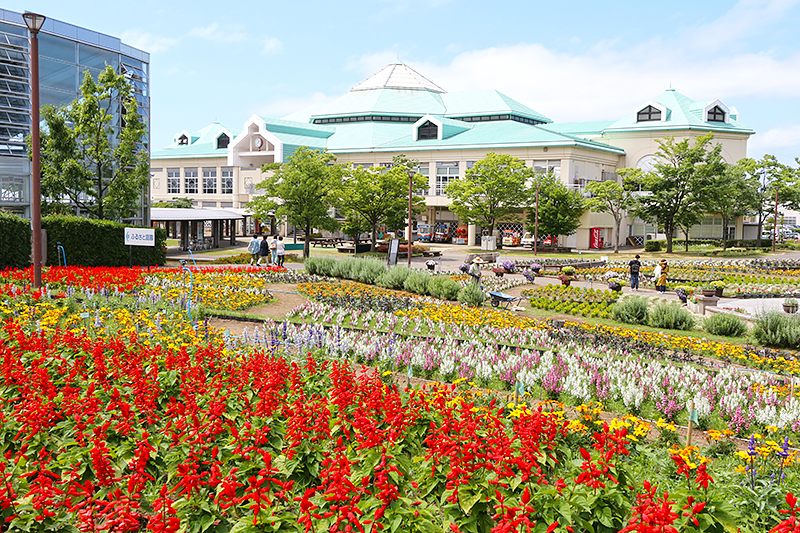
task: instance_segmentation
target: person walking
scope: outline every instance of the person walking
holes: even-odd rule
[[[257,262],[257,266],[261,266],[261,262],[264,261],[266,267],[269,263],[269,244],[267,240],[267,235],[263,235],[261,243],[260,241],[259,254],[260,256]]]
[[[662,259],[659,264],[660,269],[658,279],[656,284],[656,288],[659,292],[664,293],[666,292],[667,276],[669,269],[666,259]]]
[[[257,234],[253,234],[252,238],[248,245],[247,250],[251,254],[250,265],[253,265],[257,263],[259,257],[260,245]]]
[[[629,266],[631,287],[631,291],[639,291],[639,275],[641,264],[639,260],[640,256],[639,254],[635,254],[635,259],[629,262]]]
[[[269,244],[269,249],[271,257],[271,262],[273,265],[277,265],[277,250],[278,236],[275,234]]]
[[[276,246],[277,260],[277,266],[283,267],[285,258],[285,244],[283,241],[283,237],[279,236]]]

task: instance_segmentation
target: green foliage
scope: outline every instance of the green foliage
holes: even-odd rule
[[[377,244],[377,227],[383,223],[389,228],[400,228],[408,215],[409,181],[408,170],[418,166],[418,161],[409,160],[402,155],[394,156],[392,168],[376,167],[366,168],[350,165],[342,169],[344,177],[341,183],[341,188],[338,192],[338,207],[348,220],[347,227],[363,231],[371,231],[373,252]],[[417,172],[412,179],[414,191],[427,187],[426,178]],[[413,212],[420,213],[424,207],[424,198],[413,194],[412,205]],[[349,229],[348,234],[353,235],[353,230]]]
[[[456,300],[461,289],[461,285],[459,283],[448,276],[444,275],[441,275],[432,277],[429,284],[430,295],[443,300]]]
[[[0,211],[0,256],[0,270],[7,268],[26,268],[31,262],[31,249],[32,235],[30,225],[30,221],[6,212]]]
[[[614,320],[630,324],[646,324],[649,317],[648,299],[646,297],[630,295],[624,298],[614,305],[612,309],[612,316]]]
[[[479,307],[483,305],[486,298],[481,288],[475,282],[468,282],[466,287],[462,288],[458,294],[458,301],[466,305],[474,307]]]
[[[790,166],[780,163],[774,155],[766,154],[761,160],[743,159],[737,164],[747,175],[747,179],[755,190],[753,202],[755,206],[754,210],[759,225],[757,234],[758,246],[762,245],[761,233],[768,218],[774,213],[776,188],[778,191],[778,201],[784,208],[795,209],[800,208],[800,169],[795,169]]]
[[[622,220],[626,215],[627,211],[633,206],[634,202],[631,192],[625,189],[622,184],[616,181],[607,180],[598,182],[591,181],[587,184],[586,190],[594,196],[586,200],[585,204],[587,208],[595,211],[608,213],[614,218],[615,224],[615,241],[614,252],[618,253],[620,234],[619,228]]]
[[[67,106],[43,106],[41,119],[46,123],[41,139],[42,198],[67,198],[70,206],[76,206],[96,218],[120,220],[134,215],[140,198],[149,181],[148,152],[140,147],[147,134],[146,126],[139,115],[136,101],[132,96],[130,82],[122,75],[116,73],[113,67],[108,66],[94,79],[87,71],[80,89],[80,97]],[[116,143],[112,143],[115,127],[111,107],[115,101],[125,106],[125,125],[116,137]]]
[[[333,271],[337,261],[332,258],[324,257],[307,257],[304,261],[304,267],[308,274],[330,277],[333,277]]]
[[[478,224],[492,231],[497,220],[508,216],[525,206],[529,200],[529,190],[526,186],[526,181],[529,176],[529,171],[523,162],[510,155],[491,152],[474,164],[472,168],[467,170],[464,178],[450,182],[446,187],[445,192],[452,202],[450,209],[464,222]]]
[[[654,306],[650,314],[648,322],[650,326],[663,329],[682,330],[692,330],[695,325],[695,320],[692,314],[685,308],[676,302],[671,302],[667,303],[660,303]]]
[[[359,263],[358,268],[353,279],[361,283],[372,285],[376,284],[376,282],[381,276],[387,272],[387,267],[384,260],[373,258],[358,258]]]
[[[533,188],[538,182],[539,188],[539,203],[538,232],[539,236],[548,235],[572,235],[580,226],[580,219],[586,209],[582,195],[577,191],[570,190],[551,170],[546,173],[535,173]],[[531,200],[528,210],[528,227],[533,228],[536,222],[535,206]]]
[[[417,270],[412,270],[406,278],[403,285],[403,289],[406,291],[423,295],[430,295],[430,284],[432,279],[430,275],[423,271]]]
[[[661,251],[662,246],[662,242],[660,241],[654,240],[650,240],[645,243],[645,251],[648,252],[657,252]]]
[[[721,156],[722,145],[712,145],[713,134],[709,133],[696,138],[693,144],[688,138],[677,142],[674,138],[656,139],[659,145],[656,155],[655,169],[651,172],[629,168],[617,171],[622,177],[627,188],[640,187],[650,195],[638,197],[638,204],[633,213],[640,218],[650,221],[656,221],[664,230],[667,236],[667,252],[672,253],[672,235],[678,226],[690,226],[698,222],[704,211],[703,207],[706,198],[713,194],[713,177],[722,174],[725,168]]]
[[[336,195],[341,183],[341,166],[332,164],[336,157],[325,151],[301,147],[288,157],[285,162],[262,166],[262,172],[273,172],[255,186],[265,192],[247,204],[257,218],[266,219],[273,210],[278,218],[287,217],[292,225],[302,228],[307,236],[314,228],[333,230],[339,225],[330,215],[328,210],[336,204]],[[306,259],[310,253],[310,240],[305,240],[303,255]]]
[[[771,347],[797,349],[800,348],[800,318],[794,315],[788,315],[779,311],[771,311],[763,314],[758,317],[751,333],[758,343]]]
[[[193,207],[192,200],[188,198],[173,197],[173,200],[168,200],[157,202],[153,202],[150,207],[165,208],[179,208],[192,209]]]
[[[747,331],[747,327],[744,321],[738,317],[725,313],[715,313],[704,320],[703,325],[706,330],[710,333],[716,335],[735,337],[741,336]]]
[[[166,229],[155,228],[155,247],[124,245],[124,224],[68,215],[52,215],[42,218],[42,226],[47,232],[47,265],[58,265],[57,245],[59,241],[65,252],[68,265],[95,266],[127,266],[129,262],[129,253],[132,253],[132,264],[144,266],[148,264],[148,249],[151,265],[164,265],[166,261]]]
[[[397,290],[403,290],[405,281],[406,279],[413,270],[406,267],[408,266],[398,265],[390,269],[378,278],[376,285],[386,288]]]

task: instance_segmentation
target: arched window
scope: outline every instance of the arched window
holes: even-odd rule
[[[230,140],[230,138],[224,133],[222,133],[217,139],[217,148],[219,149],[223,149],[228,147]]]
[[[178,139],[178,144],[181,145],[188,145],[188,137],[184,134],[182,134]]]
[[[637,122],[654,121],[661,121],[661,110],[658,109],[650,105],[641,110],[637,114]]]
[[[417,140],[438,139],[438,126],[430,121],[426,121],[425,123],[418,128],[418,133]]]
[[[715,106],[707,112],[707,121],[721,122],[725,122],[725,113],[719,106]]]

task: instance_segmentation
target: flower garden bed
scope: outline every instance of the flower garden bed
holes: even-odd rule
[[[645,530],[657,521],[684,531],[767,531],[797,511],[793,493],[800,490],[796,451],[798,403],[784,377],[682,364],[668,358],[680,350],[716,353],[794,373],[800,370],[788,354],[764,350],[757,361],[746,348],[656,334],[578,324],[560,330],[544,322],[488,309],[469,309],[421,298],[415,307],[391,312],[312,302],[295,312],[296,324],[268,322],[248,343],[208,328],[185,311],[207,299],[232,300],[231,307],[260,301],[255,294],[286,274],[240,271],[194,273],[213,292],[188,294],[188,279],[180,269],[139,276],[124,287],[96,283],[84,272],[59,288],[65,298],[52,300],[12,273],[0,275],[0,399],[0,514],[13,530],[145,531],[417,531],[543,531],[547,532]],[[701,426],[714,427],[719,442],[707,450],[662,444],[677,439],[670,421],[684,421],[689,400],[695,401]],[[336,289],[343,298],[397,298],[378,289],[307,279],[306,294],[323,299]],[[411,391],[387,383],[392,371],[450,380],[454,384]],[[601,420],[597,400],[640,415]],[[508,403],[509,393],[478,392],[470,382],[516,391],[527,404]],[[535,404],[534,396],[578,404],[581,417],[573,420],[559,403]],[[722,430],[753,437],[737,458],[731,454],[736,445]]]

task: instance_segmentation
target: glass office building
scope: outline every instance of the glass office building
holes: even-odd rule
[[[149,53],[134,48],[123,43],[117,38],[56,20],[47,17],[39,36],[40,105],[65,105],[79,96],[79,88],[87,71],[95,78],[109,64],[130,81],[140,114],[149,131],[150,116],[149,75]],[[30,62],[28,32],[21,13],[0,9],[0,208],[30,219],[30,169],[24,137],[30,134],[31,116]],[[149,226],[149,187],[141,192],[139,213],[131,222]],[[123,123],[124,111],[119,102],[112,102],[113,126],[117,134]],[[149,133],[143,147],[149,152]]]

